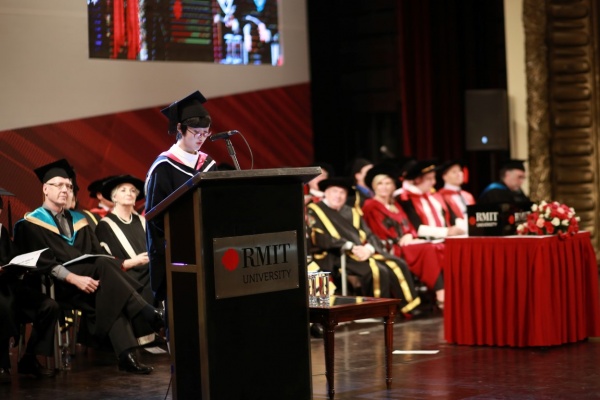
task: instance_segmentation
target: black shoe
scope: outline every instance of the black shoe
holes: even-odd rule
[[[324,330],[322,325],[317,323],[313,323],[310,328],[310,333],[312,337],[317,338],[323,338],[324,336]]]
[[[164,315],[164,311],[161,309],[155,309],[154,311],[153,318],[150,324],[154,332],[160,332],[161,329],[165,327]]]
[[[49,378],[54,377],[56,373],[55,369],[49,369],[42,366],[35,355],[25,354],[18,363],[18,373],[20,374],[33,375],[38,378]]]
[[[11,379],[10,370],[7,368],[0,368],[0,385],[3,384],[11,384]]]
[[[126,351],[119,356],[119,360],[118,367],[120,371],[125,371],[130,373],[139,374],[149,374],[153,371],[153,367],[147,366],[138,362],[134,355],[131,351]]]

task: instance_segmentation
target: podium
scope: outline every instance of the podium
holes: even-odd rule
[[[169,322],[169,338],[172,366],[173,399],[310,399],[312,395],[307,287],[303,184],[320,173],[318,167],[199,173],[146,214],[147,219],[164,218],[166,239],[167,299]]]

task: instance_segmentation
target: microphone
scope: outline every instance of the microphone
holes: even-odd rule
[[[232,136],[239,133],[239,131],[235,130],[232,130],[228,131],[215,134],[209,137],[210,141],[214,141],[222,139],[227,139]]]
[[[386,147],[388,146],[382,145],[380,148],[380,152],[384,155],[390,158],[394,158],[396,156]]]

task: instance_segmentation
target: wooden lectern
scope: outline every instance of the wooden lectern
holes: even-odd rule
[[[209,172],[196,175],[146,215],[147,219],[164,218],[165,226],[167,273],[167,291],[173,385],[173,399],[310,399],[312,395],[309,326],[307,294],[303,184],[320,173],[319,167]]]

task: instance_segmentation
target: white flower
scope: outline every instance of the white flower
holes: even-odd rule
[[[561,225],[568,226],[569,224],[569,220],[565,220],[567,219],[563,220],[562,219]]]
[[[534,212],[536,212],[538,208],[538,205],[537,204],[533,204],[531,207],[531,210]]]
[[[551,223],[553,226],[557,226],[560,225],[560,219],[557,217],[556,217],[552,219]]]

